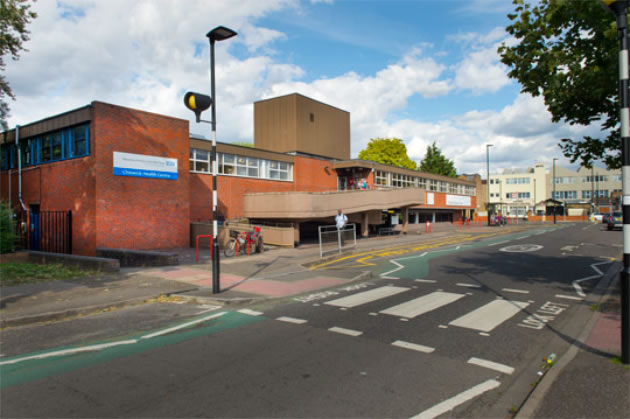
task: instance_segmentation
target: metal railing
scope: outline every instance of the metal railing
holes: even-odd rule
[[[351,248],[356,248],[356,224],[347,224],[342,229],[338,229],[335,225],[321,226],[318,227],[319,244],[320,252],[320,258],[323,258],[325,254],[336,253],[341,253],[343,250]]]

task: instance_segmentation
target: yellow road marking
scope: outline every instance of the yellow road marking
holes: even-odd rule
[[[359,265],[346,265],[342,268],[373,266],[377,265],[368,260],[377,257],[384,258],[393,256],[397,256],[428,249],[454,244],[458,244],[488,237],[494,237],[523,231],[525,228],[515,229],[498,234],[494,232],[475,235],[465,234],[441,240],[434,240],[429,242],[414,245],[406,244],[399,245],[384,249],[374,250],[359,253],[346,256],[316,265],[310,267],[311,270],[316,270],[341,262],[359,258],[355,261]]]

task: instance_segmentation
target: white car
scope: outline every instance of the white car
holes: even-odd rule
[[[603,215],[598,213],[599,214],[591,214],[590,219],[591,221],[596,222],[602,222],[602,219]]]

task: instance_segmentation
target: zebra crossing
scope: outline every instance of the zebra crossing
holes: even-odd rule
[[[508,299],[495,299],[449,322],[448,325],[485,333],[490,332],[531,305],[532,301],[520,301]],[[447,292],[438,290],[380,310],[377,314],[382,314],[408,320],[412,320],[423,315],[459,301],[472,294],[468,293]],[[336,307],[343,309],[350,309],[385,300],[390,297],[408,292],[413,288],[387,285],[324,302],[324,305]]]

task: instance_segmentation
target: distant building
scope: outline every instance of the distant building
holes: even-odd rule
[[[547,184],[545,163],[535,163],[534,168],[520,169],[504,169],[502,174],[490,174],[489,195],[491,212],[495,213],[499,212],[506,216],[525,217],[529,212],[532,214],[541,214],[545,211],[544,201],[547,197]]]

